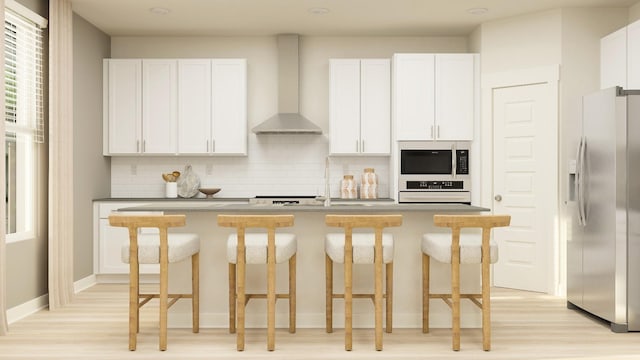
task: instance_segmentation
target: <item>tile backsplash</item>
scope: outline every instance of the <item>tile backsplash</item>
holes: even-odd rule
[[[183,173],[185,165],[190,164],[200,179],[202,187],[217,187],[223,189],[215,197],[252,197],[258,195],[324,195],[325,160],[328,153],[328,140],[326,136],[310,135],[265,135],[257,136],[250,134],[248,146],[248,156],[153,157],[111,157],[111,196],[115,198],[153,198],[164,197],[165,183],[160,174],[177,170]],[[340,197],[340,182],[344,174],[353,174],[358,181],[364,168],[373,167],[378,177],[378,194],[380,198],[389,197],[389,168],[390,158],[386,156],[335,156],[330,158],[330,191],[332,197]],[[200,192],[197,197],[205,197]]]

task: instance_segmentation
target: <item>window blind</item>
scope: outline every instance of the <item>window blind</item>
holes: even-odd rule
[[[8,9],[5,9],[5,116],[6,130],[24,133],[32,133],[35,141],[43,144],[45,138],[44,124],[43,55],[43,38],[41,28],[34,22]]]

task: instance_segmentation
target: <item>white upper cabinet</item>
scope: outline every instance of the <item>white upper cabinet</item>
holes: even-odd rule
[[[475,106],[475,54],[438,54],[435,58],[435,122],[434,135],[436,140],[473,140],[473,125]]]
[[[396,140],[472,140],[476,98],[477,94],[476,67],[476,54],[395,54],[393,60],[394,81],[393,92],[394,118],[396,133]]]
[[[627,88],[627,28],[626,27],[617,31],[602,38],[600,42],[600,85],[602,89],[617,86]]]
[[[246,59],[214,59],[212,63],[212,97],[213,101],[212,108],[212,124],[213,134],[211,150],[217,154],[234,154],[247,155],[247,66]]]
[[[177,148],[177,60],[144,59],[142,63],[143,69],[143,77],[142,81],[143,87],[142,131],[143,137],[142,152],[146,154],[176,154]]]
[[[133,155],[138,154],[161,155],[247,155],[247,80],[245,59],[106,59],[104,63],[105,81],[105,136],[104,155]]]
[[[105,123],[104,130],[105,136],[103,150],[104,154],[135,154],[141,152],[142,120],[142,62],[138,60],[113,59],[104,61],[105,83]]]
[[[178,60],[178,154],[201,154],[211,152],[211,60],[205,59],[196,59],[192,60]]]
[[[351,155],[355,154],[378,155],[388,155],[390,151],[390,65],[389,59],[330,59],[330,153],[334,155]]]

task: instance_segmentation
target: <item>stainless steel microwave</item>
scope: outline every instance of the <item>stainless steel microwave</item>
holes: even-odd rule
[[[399,202],[404,203],[416,202],[427,203],[470,203],[471,180],[469,170],[470,166],[470,142],[424,142],[408,141],[399,143]]]

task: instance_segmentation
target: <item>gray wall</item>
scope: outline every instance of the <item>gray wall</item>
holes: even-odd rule
[[[93,244],[92,199],[110,197],[110,158],[102,156],[102,59],[110,57],[110,37],[104,33],[75,13],[73,20],[74,76],[74,194],[74,282],[93,274]]]
[[[7,307],[11,308],[47,294],[48,290],[47,281],[48,272],[47,268],[48,264],[47,256],[48,252],[47,229],[47,170],[48,158],[47,143],[38,145],[37,154],[38,158],[37,177],[37,214],[35,238],[12,243],[6,245],[7,257]],[[48,18],[48,0],[19,0],[17,1],[43,17]],[[45,65],[44,72],[45,85],[48,82],[48,69]],[[48,63],[48,49],[45,45],[44,58],[45,63]],[[45,86],[45,114],[47,113],[46,104],[48,93]],[[48,31],[45,31],[45,43],[48,43]]]

